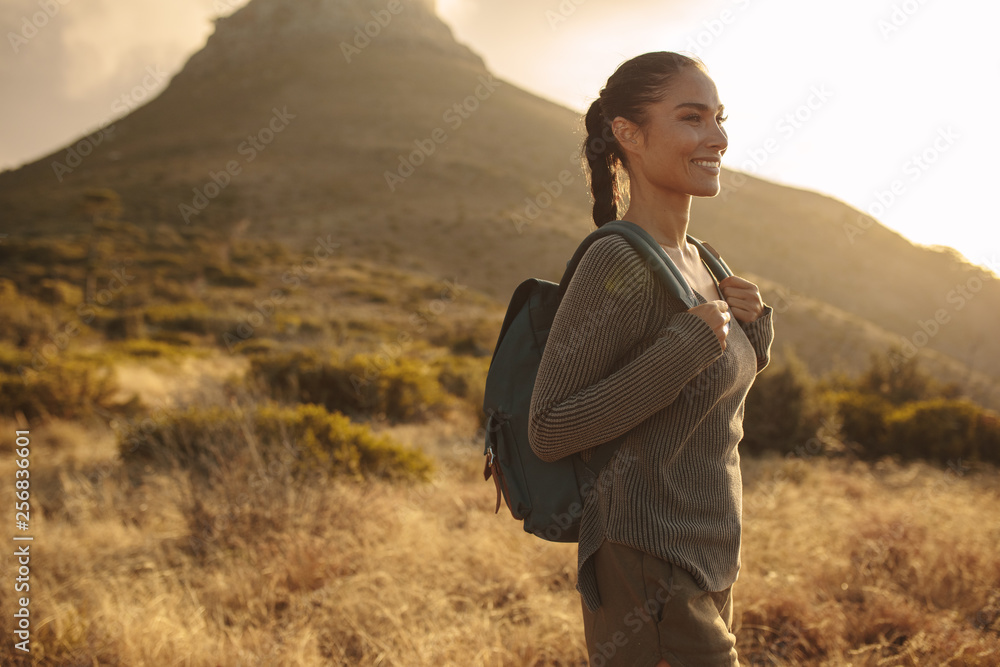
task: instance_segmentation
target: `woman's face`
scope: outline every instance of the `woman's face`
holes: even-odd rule
[[[638,179],[660,190],[695,196],[715,196],[720,190],[719,177],[722,157],[728,146],[727,135],[722,126],[723,111],[714,82],[703,72],[694,67],[686,67],[678,73],[663,100],[648,107],[645,132],[635,132],[622,143],[629,155],[630,181]],[[638,143],[630,143],[633,137]]]

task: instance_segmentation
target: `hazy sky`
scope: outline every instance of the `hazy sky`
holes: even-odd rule
[[[620,62],[648,50],[694,51],[706,62],[727,107],[730,144],[723,164],[781,182],[824,192],[866,211],[918,243],[952,245],[974,261],[1000,271],[1000,218],[992,204],[1000,140],[987,115],[1000,104],[1000,54],[995,31],[1000,22],[1000,4],[981,0],[713,0],[438,0],[439,12],[461,41],[482,55],[495,75],[576,110],[584,110]],[[142,94],[156,94],[213,30],[209,19],[246,3],[241,0],[0,0],[0,23],[7,43],[0,45],[0,82],[5,102],[0,108],[0,168],[11,168],[41,156],[115,118],[123,94],[140,85]],[[46,6],[59,8],[30,39],[12,39]],[[863,244],[863,233],[845,230]]]

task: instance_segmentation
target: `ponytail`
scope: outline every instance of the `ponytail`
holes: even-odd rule
[[[587,137],[583,146],[583,153],[586,158],[590,172],[590,188],[594,199],[593,218],[597,228],[606,222],[618,219],[618,203],[622,200],[617,187],[617,168],[621,161],[618,155],[620,149],[601,108],[601,99],[593,102],[586,116]]]

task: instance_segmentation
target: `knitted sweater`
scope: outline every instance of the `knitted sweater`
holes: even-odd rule
[[[588,461],[593,447],[625,435],[617,454],[604,468],[594,491],[585,495],[578,550],[578,589],[591,611],[601,604],[591,558],[605,539],[639,549],[687,569],[705,591],[723,591],[735,582],[740,564],[742,489],[739,453],[745,397],[757,373],[767,365],[773,333],[770,306],[751,324],[733,322],[724,351],[711,327],[661,284],[627,240],[615,234],[593,242],[579,263],[552,324],[532,394],[529,421],[529,441],[537,456],[550,461],[578,452]]]

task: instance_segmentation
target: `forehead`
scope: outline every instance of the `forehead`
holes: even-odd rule
[[[656,105],[661,110],[671,110],[678,105],[688,103],[703,105],[713,110],[717,109],[721,104],[717,89],[713,80],[706,74],[695,67],[685,67],[675,76],[668,87],[662,100]]]

